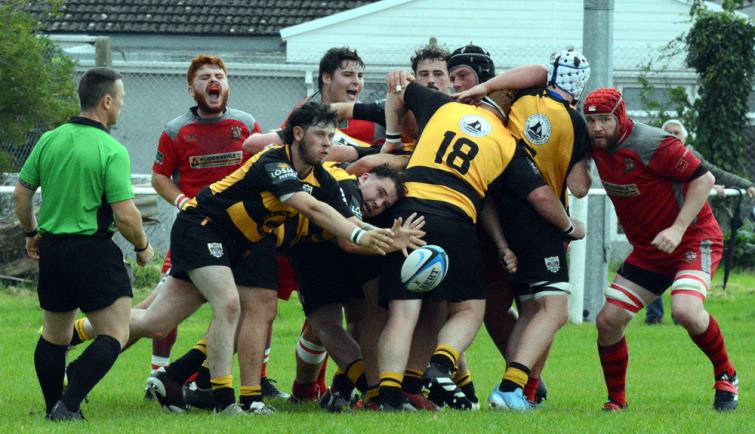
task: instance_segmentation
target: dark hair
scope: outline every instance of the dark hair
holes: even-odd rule
[[[449,52],[436,44],[431,43],[415,51],[414,55],[411,58],[412,69],[416,75],[419,62],[426,60],[440,60],[446,63],[449,57]]]
[[[187,77],[188,85],[192,87],[193,80],[195,77],[196,73],[202,66],[209,65],[214,65],[218,67],[224,71],[227,76],[227,70],[223,60],[216,56],[210,56],[202,54],[199,54],[193,58],[187,72]]]
[[[114,91],[115,82],[122,79],[122,75],[118,72],[110,68],[102,67],[89,69],[80,80],[78,90],[81,111],[88,111],[96,108],[102,98],[107,94],[114,96]]]
[[[336,47],[329,49],[321,59],[320,62],[318,74],[318,89],[321,90],[324,83],[322,77],[325,72],[332,76],[338,68],[343,66],[344,62],[356,62],[360,67],[364,68],[364,63],[360,56],[358,55],[356,50],[353,50],[347,47]]]
[[[283,136],[285,143],[292,144],[294,140],[293,128],[298,126],[305,130],[312,125],[328,124],[337,125],[337,113],[327,105],[317,101],[309,101],[296,109],[289,115],[283,132]]]
[[[399,200],[405,198],[407,191],[405,184],[405,178],[404,173],[386,164],[383,164],[372,169],[368,173],[381,178],[389,178],[394,182]]]

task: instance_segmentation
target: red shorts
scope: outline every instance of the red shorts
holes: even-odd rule
[[[171,254],[170,250],[168,250],[165,257],[161,271],[161,274],[167,274],[170,270],[172,265],[171,258]]]
[[[282,300],[289,300],[291,295],[297,288],[297,284],[295,278],[295,273],[293,267],[289,261],[288,257],[279,255],[277,259],[279,271],[279,276],[278,298]]]
[[[723,242],[719,239],[712,240],[708,239],[686,239],[670,254],[661,251],[652,246],[648,248],[635,248],[625,261],[639,268],[660,274],[673,276],[683,270],[696,270],[708,273],[712,279],[723,254]]]

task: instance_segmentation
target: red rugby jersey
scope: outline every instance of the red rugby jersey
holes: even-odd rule
[[[339,121],[337,128],[347,135],[367,143],[373,146],[382,145],[385,139],[385,132],[382,126],[369,121],[353,119],[347,119]],[[313,98],[317,98],[318,94],[306,98],[297,103],[292,111],[299,107]],[[288,114],[280,126],[281,129],[285,128],[288,117]]]
[[[249,134],[263,131],[252,115],[242,111],[228,108],[221,117],[208,119],[199,117],[194,106],[186,114],[174,119],[167,124],[160,138],[152,172],[171,177],[183,193],[190,197],[194,197],[201,190],[210,184],[223,178],[238,168],[251,156],[242,150],[242,144]]]
[[[611,150],[599,150],[592,147],[590,151],[605,189],[614,204],[618,218],[630,243],[635,247],[655,250],[651,243],[656,235],[673,224],[682,206],[689,182],[701,163],[679,140],[660,129],[634,122],[634,127],[626,140]],[[706,202],[683,236],[682,244],[689,240],[714,238],[721,233],[709,206]]]

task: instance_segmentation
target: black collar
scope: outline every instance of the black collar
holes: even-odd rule
[[[85,117],[77,116],[73,116],[69,121],[69,123],[73,123],[77,124],[90,126],[93,127],[98,128],[108,133],[110,131],[101,123]]]

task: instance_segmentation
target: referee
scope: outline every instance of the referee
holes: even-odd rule
[[[112,242],[113,222],[126,239],[133,244],[138,265],[143,265],[153,259],[154,253],[142,228],[141,216],[133,201],[129,157],[125,148],[109,134],[109,129],[117,120],[124,103],[122,75],[110,68],[94,68],[85,73],[79,84],[80,114],[66,123],[42,136],[22,168],[13,195],[15,210],[26,237],[26,249],[29,257],[39,260],[38,296],[44,313],[43,332],[35,349],[35,368],[45,401],[47,418],[52,421],[84,420],[79,404],[104,375],[110,370],[127,340],[132,292],[120,249]],[[81,356],[66,367],[66,350],[71,338],[77,308],[81,309],[93,324],[97,337]],[[38,187],[42,188],[44,199],[41,205],[38,226],[33,211],[33,196]],[[68,387],[63,393],[63,378],[67,372]]]

